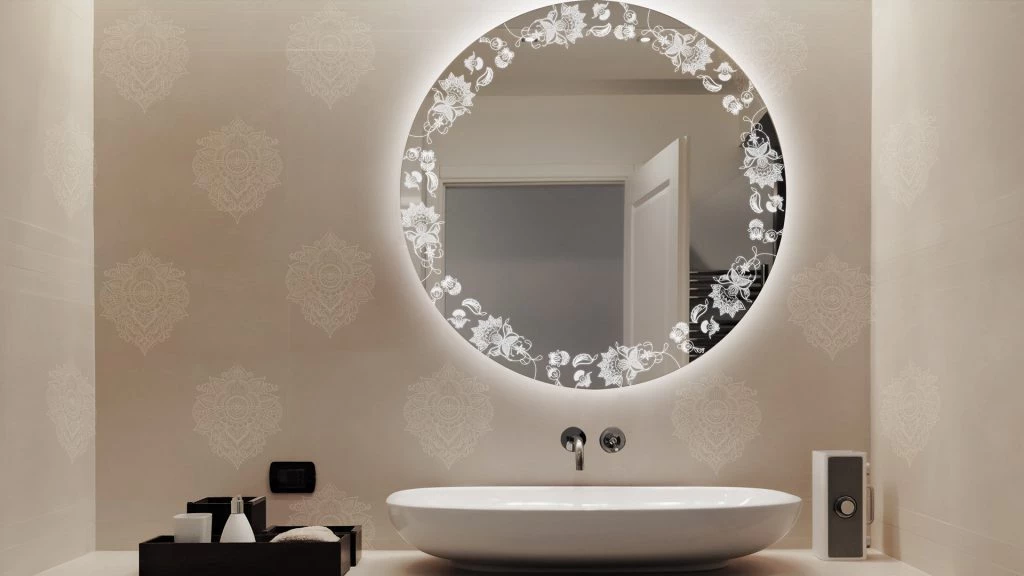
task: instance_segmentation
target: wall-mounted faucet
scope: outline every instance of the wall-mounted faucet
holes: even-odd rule
[[[584,432],[577,427],[569,427],[562,432],[561,436],[560,443],[564,449],[573,453],[575,457],[575,464],[577,472],[584,470],[584,448],[586,441],[586,436]]]

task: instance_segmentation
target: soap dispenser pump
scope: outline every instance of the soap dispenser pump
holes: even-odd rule
[[[232,499],[231,506],[231,514],[226,523],[220,538],[220,543],[251,543],[255,542],[255,536],[251,526],[247,518],[244,513],[244,503],[241,496],[236,496]]]

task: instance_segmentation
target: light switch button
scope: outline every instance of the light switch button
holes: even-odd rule
[[[846,519],[853,517],[857,511],[857,501],[848,496],[843,496],[836,499],[834,506],[834,510],[839,517]]]

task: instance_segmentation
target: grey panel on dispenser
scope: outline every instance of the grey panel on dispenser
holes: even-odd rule
[[[828,459],[828,525],[828,548],[829,558],[860,558],[863,554],[864,531],[863,506],[863,459],[859,457],[833,457]],[[852,499],[856,504],[856,509],[851,516],[844,518],[835,506],[844,498]]]

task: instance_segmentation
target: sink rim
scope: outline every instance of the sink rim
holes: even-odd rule
[[[397,491],[387,496],[386,505],[427,510],[452,510],[502,512],[542,511],[547,512],[623,512],[638,511],[648,513],[662,511],[759,509],[802,504],[803,499],[787,492],[766,488],[730,486],[672,486],[588,485],[584,486],[562,485],[480,485],[476,486],[444,486],[415,488]],[[750,492],[749,496],[761,499],[768,497],[768,501],[749,502],[739,501],[727,501],[711,503],[680,500],[670,502],[648,500],[659,492],[684,495],[704,492],[712,494],[716,492],[737,493]],[[499,495],[530,492],[543,491],[551,494],[548,502],[486,502],[479,499],[460,501],[455,497],[461,494]],[[591,496],[592,502],[572,502],[558,501],[557,496]],[[425,501],[424,496],[443,495],[449,498],[444,501]],[[599,499],[603,492],[608,492],[603,501]]]

